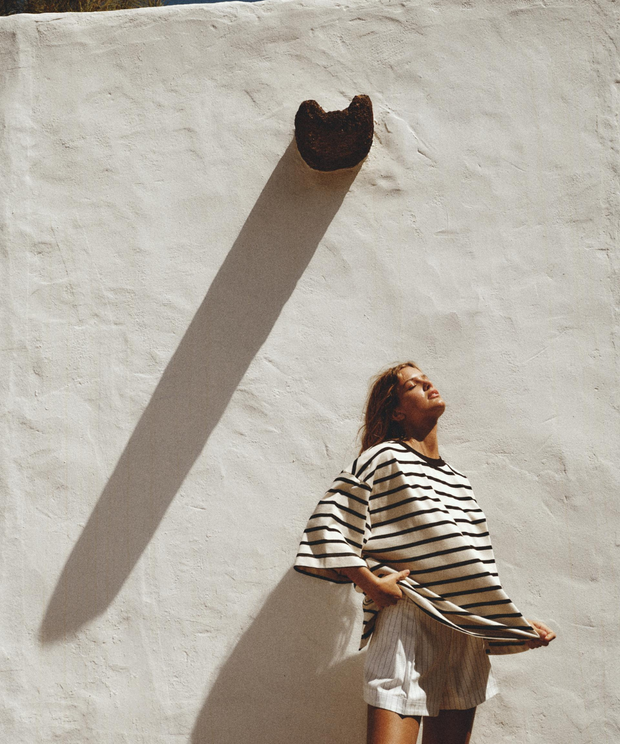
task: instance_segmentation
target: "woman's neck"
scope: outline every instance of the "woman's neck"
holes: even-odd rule
[[[422,439],[416,439],[415,436],[410,436],[405,439],[405,442],[422,454],[428,457],[436,459],[440,457],[438,447],[437,425],[435,425],[427,435]]]

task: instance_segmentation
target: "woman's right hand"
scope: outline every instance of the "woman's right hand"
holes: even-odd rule
[[[347,568],[338,569],[339,573],[345,576],[355,583],[365,594],[371,598],[380,609],[394,604],[401,599],[403,595],[401,590],[397,583],[405,578],[409,575],[410,571],[406,570],[380,577],[377,576],[366,567],[351,567]]]
[[[369,596],[380,609],[396,604],[403,596],[402,591],[397,582],[402,580],[408,576],[410,572],[409,570],[404,570],[396,573],[377,578],[371,585],[364,588],[365,593]]]

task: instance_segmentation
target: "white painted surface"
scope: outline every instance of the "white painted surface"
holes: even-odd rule
[[[256,744],[360,743],[363,739],[357,594],[294,574],[289,570],[306,517],[333,476],[353,455],[360,410],[370,376],[388,362],[412,357],[429,373],[450,405],[443,422],[443,455],[469,475],[490,521],[504,585],[525,614],[549,621],[560,636],[551,648],[493,662],[503,693],[480,709],[474,742],[617,742],[618,733],[618,489],[617,298],[617,80],[614,3],[432,2],[267,2],[178,7],[104,14],[0,18],[0,127],[2,279],[2,502],[1,727],[4,742]],[[342,108],[358,92],[372,96],[377,139],[358,173],[320,178],[305,171],[291,146],[293,117],[301,100],[314,97],[326,108]]]

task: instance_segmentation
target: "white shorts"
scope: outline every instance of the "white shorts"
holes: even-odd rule
[[[497,686],[491,672],[490,660],[485,651],[483,640],[449,628],[427,615],[411,601],[404,599],[380,611],[367,653],[364,671],[364,701],[370,705],[405,715],[436,716],[443,709],[468,709],[476,706],[497,693]]]

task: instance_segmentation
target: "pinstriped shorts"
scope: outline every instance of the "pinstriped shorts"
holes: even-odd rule
[[[491,672],[490,660],[485,652],[483,640],[448,628],[426,614],[411,601],[401,600],[394,605],[381,610],[367,652],[364,670],[364,701],[370,705],[405,715],[436,716],[443,709],[468,709],[476,706],[497,693],[497,686]]]

